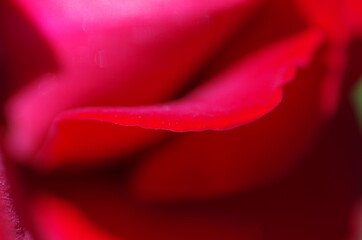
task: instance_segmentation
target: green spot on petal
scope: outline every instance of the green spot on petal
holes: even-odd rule
[[[357,116],[358,116],[361,128],[362,130],[362,75],[353,93],[353,98],[354,104],[356,108]]]

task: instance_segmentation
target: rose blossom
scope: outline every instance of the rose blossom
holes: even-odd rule
[[[358,0],[311,1],[305,0],[176,0],[172,1],[160,0],[89,1],[81,0],[7,0],[0,8],[0,27],[2,34],[0,45],[2,84],[0,101],[3,114],[3,132],[2,149],[8,180],[13,188],[12,195],[0,204],[1,220],[0,233],[5,240],[14,238],[51,239],[116,239],[137,240],[149,239],[306,240],[342,240],[354,238],[353,218],[359,196],[358,169],[362,157],[360,136],[349,100],[349,94],[362,69],[361,63],[362,5]]]

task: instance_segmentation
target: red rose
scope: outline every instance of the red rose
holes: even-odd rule
[[[213,0],[203,1],[129,0],[121,1],[47,0],[13,0],[3,2],[0,15],[2,77],[4,81],[0,100],[3,111],[3,151],[20,223],[14,223],[15,214],[4,214],[4,232],[10,232],[11,226],[18,225],[14,233],[4,233],[4,238],[12,239],[9,234],[36,239],[114,239],[137,240],[151,239],[304,240],[343,240],[352,237],[352,215],[359,196],[357,175],[361,157],[361,140],[349,102],[348,94],[361,71],[362,46],[358,36],[362,36],[362,4],[356,0],[313,1],[299,0]],[[8,202],[0,209],[13,208]]]

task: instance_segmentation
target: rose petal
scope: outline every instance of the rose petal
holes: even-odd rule
[[[105,173],[99,176],[82,177],[78,175],[74,178],[63,176],[56,178],[39,178],[35,183],[38,189],[31,198],[26,201],[34,220],[34,228],[41,237],[52,239],[65,234],[77,234],[79,229],[89,232],[81,232],[87,236],[95,232],[102,232],[117,239],[138,240],[168,239],[183,240],[203,239],[248,240],[319,240],[323,239],[334,240],[345,240],[349,233],[349,217],[360,192],[359,184],[361,151],[361,139],[358,133],[358,126],[351,115],[351,111],[349,107],[340,111],[337,119],[329,126],[309,157],[288,177],[279,182],[257,190],[217,200],[175,204],[155,205],[135,201],[124,187],[120,186],[120,182],[127,183],[117,174]],[[31,184],[35,177],[26,179],[26,184]],[[43,198],[44,194],[51,197]],[[71,227],[66,222],[72,222]]]
[[[57,80],[60,85],[54,86],[45,80],[39,79],[39,84],[35,83],[28,89],[17,95],[9,104],[9,111],[10,143],[13,153],[18,156],[20,160],[29,160],[29,158],[36,160],[40,156],[34,156],[39,149],[38,145],[42,143],[42,137],[47,133],[48,125],[54,116],[55,112],[61,111],[56,103],[65,104],[71,103],[75,106],[80,104],[78,97],[87,92],[80,83],[74,88],[61,87],[63,83],[74,80],[74,74],[78,71],[82,72],[85,68],[76,68],[75,72],[67,72],[69,79],[67,80],[66,76]],[[291,35],[302,31],[305,27],[303,20],[300,17],[292,2],[283,0],[266,2],[249,21],[246,27],[243,27],[242,31],[237,31],[237,36],[233,36],[229,42],[221,46],[221,51],[217,48],[217,54],[207,61],[204,68],[197,70],[198,76],[187,79],[181,81],[190,81],[194,84],[202,79],[208,80],[214,76],[219,72],[223,72],[234,62],[239,61],[250,54],[275,42],[282,40]],[[107,143],[107,137],[113,132],[122,132],[122,130],[114,130],[100,122],[85,125],[97,126],[98,129],[92,138],[83,139],[84,144],[78,143],[76,139],[80,139],[83,137],[74,137],[74,133],[81,129],[82,134],[88,131],[88,135],[95,130],[90,128],[86,129],[82,124],[72,122],[72,131],[61,132],[61,127],[57,128],[57,134],[59,132],[61,140],[67,138],[67,141],[61,142],[60,147],[54,146],[59,150],[54,150],[57,159],[56,162],[72,162],[76,159],[80,159],[80,163],[87,159],[97,159],[111,157],[116,154],[112,151],[107,151],[117,145],[112,142],[117,138],[119,143],[128,138],[135,140],[131,142],[132,147],[125,146],[119,151],[127,153],[123,149],[134,149],[138,146],[144,146],[144,143],[150,141],[141,141],[138,144],[135,136],[124,134],[118,138],[112,136],[109,143],[110,147],[103,148],[96,145],[105,146]],[[123,86],[120,91],[114,84],[107,84],[108,91],[103,91],[101,88],[97,88],[95,92],[91,91],[84,99],[87,105],[98,105],[93,102],[94,98],[99,98],[99,94],[107,95],[106,98],[110,98],[106,105],[113,105],[122,104],[116,99],[127,95],[125,99],[141,99],[145,94],[139,92],[149,88],[142,85],[137,81],[135,92],[129,91]],[[147,51],[142,51],[142,58],[136,58],[136,64],[143,66],[143,57],[146,59],[146,67],[151,64],[148,56],[148,49],[153,49],[152,46],[159,43],[159,39],[152,39],[156,41],[139,46],[135,46],[132,51],[138,52],[145,48]],[[240,11],[246,12],[244,18],[251,13],[250,8],[256,5],[255,2],[247,2],[241,5]],[[224,11],[222,11],[214,22],[223,29],[223,22]],[[171,91],[168,85],[163,84],[163,88],[157,89],[162,95]],[[90,144],[88,148],[83,151],[75,149],[77,145],[86,145],[86,141]],[[188,26],[186,19],[180,26],[189,28],[193,31],[195,22]],[[162,45],[160,51],[165,54],[164,48],[170,44],[175,44],[168,38],[166,45]],[[145,73],[143,68],[129,74],[137,76]],[[67,98],[64,98],[62,92],[58,90],[63,88],[73,91],[66,93]],[[167,82],[173,84],[178,82],[171,80],[167,76],[161,80],[169,79]],[[193,59],[200,49],[196,51],[190,51]],[[40,153],[47,158],[53,158],[48,156],[46,150]],[[96,136],[104,141],[104,144],[98,144]],[[190,39],[187,39],[187,49],[191,49]],[[153,10],[145,15],[146,17],[154,14]],[[71,100],[70,97],[74,92],[76,99]],[[214,5],[209,3],[207,7],[213,9]],[[114,38],[114,34],[110,34],[105,37]],[[109,93],[109,91],[117,91],[115,98],[113,93]],[[232,15],[229,11],[225,11],[225,15]],[[174,63],[182,67],[177,59]],[[95,78],[94,80],[100,84],[105,80],[99,81]],[[69,38],[77,37],[77,35],[70,35]],[[200,13],[196,11],[195,15],[199,17]],[[73,59],[74,55],[72,51],[70,58]],[[77,152],[86,154],[82,157]],[[207,38],[206,42],[209,44],[211,40]],[[182,69],[183,72],[188,72],[188,69]],[[55,39],[50,42],[56,42],[60,40]],[[212,31],[219,28],[211,27]],[[171,51],[172,57],[177,56]],[[35,19],[40,16],[38,15],[32,17]],[[156,82],[147,80],[151,84]],[[44,78],[53,78],[48,75]],[[154,133],[159,136],[159,131]],[[90,151],[87,149],[94,149],[95,151]],[[46,164],[40,164],[46,168]],[[57,157],[58,152],[62,155]],[[58,94],[53,92],[51,91],[58,91]],[[98,67],[93,66],[97,71]],[[168,14],[165,18],[170,18]],[[121,32],[126,29],[121,28]],[[65,62],[70,59],[65,58]],[[73,64],[73,60],[68,64]],[[103,136],[98,135],[103,132]],[[187,34],[182,31],[181,34]],[[104,156],[101,155],[103,150]],[[284,24],[287,20],[288,24]],[[41,27],[43,23],[39,23]],[[161,27],[157,25],[155,28]],[[205,45],[204,41],[201,45]],[[84,74],[88,74],[86,70]],[[180,88],[179,85],[175,88]],[[130,98],[128,94],[132,95]]]
[[[8,195],[5,195],[5,191],[1,188],[4,188],[4,184],[2,181],[0,188],[0,234],[0,238],[6,240],[10,240],[15,239],[15,232],[13,228],[16,226],[11,226],[11,222],[9,214],[13,211],[13,209],[9,209],[6,205],[4,201],[8,198]]]
[[[322,0],[296,0],[300,7],[303,11],[307,19],[309,19],[311,24],[319,27],[325,30],[330,36],[332,41],[344,41],[352,36],[354,23],[352,19],[353,17],[351,13],[350,4],[355,0],[332,0],[328,1]]]
[[[206,84],[180,100],[159,105],[111,108],[86,108],[67,112],[60,116],[57,123],[52,131],[53,135],[46,146],[50,151],[50,158],[45,158],[41,164],[45,168],[52,168],[63,161],[75,161],[71,153],[78,152],[77,159],[97,158],[103,155],[99,153],[112,154],[109,147],[104,148],[100,145],[94,149],[81,144],[74,145],[71,139],[84,132],[78,130],[81,126],[81,120],[98,120],[93,124],[102,129],[110,128],[110,131],[99,130],[105,139],[114,138],[111,134],[112,129],[111,125],[105,126],[106,122],[116,124],[112,128],[119,126],[136,126],[144,128],[177,131],[185,131],[220,130],[229,129],[255,120],[273,109],[281,99],[281,87],[287,82],[293,79],[295,72],[299,67],[307,65],[322,40],[317,32],[308,32],[289,39],[236,64]],[[113,142],[109,139],[105,141],[115,146],[113,154],[124,152],[124,141]],[[130,135],[126,132],[122,137],[122,129],[118,129],[119,139],[125,139]],[[91,141],[96,142],[90,146],[96,146],[97,136],[90,136]],[[142,136],[142,131],[146,134],[148,130],[137,130]],[[87,127],[88,131],[94,131]],[[158,130],[155,134],[159,134]]]
[[[118,106],[148,104],[162,101],[171,97],[179,90],[216,50],[220,48],[243,23],[251,13],[259,0],[206,1],[174,1],[170,3],[158,0],[138,1],[95,1],[91,2],[82,0],[73,1],[41,1],[17,0],[17,4],[29,17],[40,33],[45,37],[56,62],[56,71],[47,71],[35,79],[29,87],[19,92],[8,103],[8,113],[11,131],[11,140],[16,147],[14,151],[23,157],[32,154],[41,142],[55,116],[67,109],[86,106]],[[38,64],[43,65],[43,61],[14,62],[13,70],[19,64],[26,64],[34,69]],[[9,55],[17,55],[16,46],[10,45]],[[19,24],[10,22],[11,28],[17,28]],[[11,43],[13,35],[6,35]],[[22,76],[28,78],[33,76]]]
[[[358,0],[349,0],[349,11],[352,24],[359,30],[359,35],[362,36],[362,2]]]
[[[329,63],[330,72],[326,78],[323,95],[324,100],[325,112],[326,112],[332,115],[335,111],[339,100],[340,90],[342,86],[342,77],[345,71],[346,54],[348,50],[348,45],[352,44],[358,29],[362,34],[362,5],[360,0],[339,0],[325,1],[321,0],[313,1],[297,0],[298,3],[306,18],[310,20],[311,25],[324,29],[329,35],[329,41],[332,49],[327,59],[328,65]]]
[[[281,103],[277,108],[267,115],[250,124],[228,131],[216,132],[182,133],[159,149],[147,155],[136,173],[134,186],[137,195],[148,200],[172,200],[202,198],[210,196],[218,196],[234,192],[243,189],[249,189],[281,176],[300,161],[314,141],[319,132],[323,118],[318,103],[321,99],[321,91],[326,70],[323,60],[325,52],[323,52],[313,61],[307,69],[302,70],[294,81],[285,87],[285,94]]]
[[[24,230],[13,205],[13,199],[10,192],[9,182],[5,173],[3,159],[2,155],[0,153],[0,239],[5,240],[31,240],[28,237],[27,232]]]
[[[153,106],[140,106],[125,108],[86,108],[70,111],[61,115],[58,119],[91,119],[111,122],[131,126],[140,126],[145,128],[162,129],[176,131],[197,131],[213,129],[220,130],[235,127],[253,121],[273,109],[281,100],[281,89],[285,84],[293,79],[298,68],[307,66],[321,43],[319,32],[308,32],[289,39],[238,63],[189,95],[181,100]]]
[[[62,239],[73,240],[85,239],[94,240],[122,240],[123,238],[116,237],[106,232],[101,230],[95,225],[88,221],[79,210],[67,203],[53,197],[45,196],[41,196],[34,207],[34,218],[38,226],[42,226],[39,233],[41,239],[62,240]]]
[[[45,72],[56,70],[56,64],[47,42],[44,37],[28,18],[15,6],[13,1],[6,0],[2,2],[0,9],[0,30],[2,34],[0,41],[0,64],[1,78],[0,99],[1,109],[3,112],[3,102],[18,90],[31,82],[34,78],[38,77]],[[34,56],[36,56],[36,63],[34,63]]]

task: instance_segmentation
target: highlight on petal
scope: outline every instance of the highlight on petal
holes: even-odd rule
[[[100,230],[97,226],[93,224],[75,208],[65,202],[50,196],[39,196],[32,210],[33,218],[34,219],[37,232],[41,239],[58,240],[64,239],[71,240],[87,239],[92,240],[123,240]]]
[[[15,94],[6,104],[8,120],[10,124],[10,139],[13,150],[21,158],[28,158],[37,151],[55,117],[65,110],[88,106],[124,106],[154,104],[171,98],[192,80],[192,76],[244,23],[253,12],[260,0],[194,1],[174,1],[170,2],[157,0],[139,1],[86,1],[82,0],[72,1],[44,1],[16,0],[15,2],[38,30],[32,34],[43,36],[56,62],[57,69],[48,70],[39,75],[25,88]],[[29,61],[15,63],[36,68],[41,62]],[[9,45],[9,54],[20,54],[13,45]],[[9,27],[22,28],[21,24],[10,22]],[[13,35],[6,36],[11,43]],[[16,67],[11,68],[16,72]]]
[[[321,42],[320,34],[312,31],[292,37],[258,53],[234,65],[181,99],[157,105],[110,108],[86,108],[69,111],[59,116],[53,127],[50,137],[43,151],[45,155],[44,160],[40,165],[45,168],[52,168],[56,165],[67,160],[75,161],[72,152],[78,152],[77,159],[101,158],[103,154],[115,154],[119,159],[127,146],[127,137],[133,138],[128,132],[127,127],[131,127],[136,131],[139,138],[148,139],[147,134],[162,135],[162,131],[151,132],[147,129],[165,130],[177,132],[213,130],[223,130],[233,128],[254,121],[270,111],[280,102],[284,84],[293,79],[297,68],[307,66]],[[86,142],[95,142],[90,144],[91,148],[79,143],[75,145],[73,139],[83,140],[84,131],[89,131]],[[92,131],[100,133],[100,137],[106,144],[97,146],[98,138],[96,134],[92,139]],[[94,127],[81,129],[83,123]],[[115,135],[119,136],[118,141],[114,141]],[[111,131],[118,132],[113,136]],[[137,131],[135,127],[141,127]],[[107,144],[114,147],[106,147]],[[57,153],[61,153],[58,158]]]

